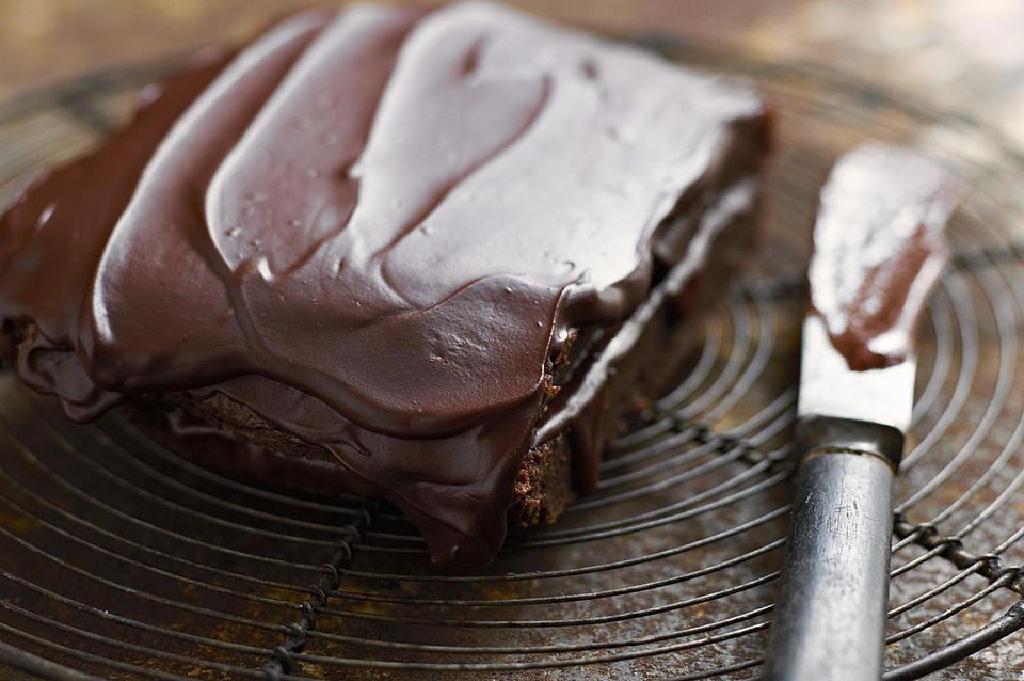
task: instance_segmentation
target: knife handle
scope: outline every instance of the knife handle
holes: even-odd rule
[[[887,616],[892,529],[892,497],[894,474],[903,446],[903,434],[888,426],[815,416],[802,422],[797,436],[805,447],[799,470],[786,559],[774,614],[764,676],[768,681],[877,681],[881,678],[885,623]]]

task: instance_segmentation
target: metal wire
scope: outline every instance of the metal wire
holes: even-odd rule
[[[1024,160],[992,133],[973,122],[908,105],[815,65],[780,65],[656,35],[640,40],[670,57],[759,80],[782,110],[782,146],[771,180],[772,226],[752,275],[708,322],[704,345],[686,379],[657,403],[646,421],[611,447],[597,492],[568,509],[557,525],[513,536],[492,567],[477,574],[441,574],[429,568],[424,542],[399,512],[348,496],[327,500],[254,487],[196,466],[166,451],[116,413],[87,428],[69,424],[46,398],[30,394],[7,374],[0,384],[0,664],[51,679],[323,678],[343,669],[347,678],[451,678],[748,678],[757,674],[785,537],[795,361],[802,296],[801,271],[817,186],[840,148],[863,137],[923,143],[958,165],[973,186],[968,206],[956,218],[951,237],[959,253],[932,304],[922,349],[914,425],[917,444],[908,453],[898,493],[886,680],[912,679],[951,665],[980,679],[1005,638],[1024,628],[1024,508],[1017,504],[1024,481],[1024,395],[1013,389],[1024,373],[1024,250],[1021,206],[1014,202],[1024,171]],[[0,106],[0,172],[0,198],[12,195],[33,168],[84,146],[123,115],[124,96],[167,67],[163,64],[107,72]],[[957,138],[995,151],[985,158],[959,153]]]

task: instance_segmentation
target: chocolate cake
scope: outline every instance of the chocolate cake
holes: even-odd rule
[[[767,151],[770,123],[764,104],[750,88],[685,70],[634,49],[552,26],[495,5],[466,2],[431,11],[372,5],[299,13],[270,28],[239,51],[205,52],[153,90],[132,121],[87,156],[42,175],[0,221],[0,316],[21,377],[36,390],[58,395],[70,417],[85,421],[120,403],[161,409],[182,444],[221,437],[237,447],[181,447],[182,452],[233,474],[315,492],[360,494],[392,500],[420,527],[438,563],[488,562],[504,541],[508,524],[551,522],[573,497],[594,487],[600,454],[627,414],[640,410],[675,377],[701,328],[695,321],[748,249],[759,207],[759,174]]]

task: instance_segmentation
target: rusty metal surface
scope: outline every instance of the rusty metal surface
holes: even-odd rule
[[[485,574],[441,575],[428,569],[422,542],[394,510],[349,499],[300,498],[246,486],[193,467],[154,444],[116,413],[87,428],[68,423],[50,402],[21,388],[10,374],[0,375],[0,645],[0,672],[33,666],[30,654],[100,678],[227,679],[243,678],[478,679],[754,678],[758,673],[786,527],[788,459],[801,303],[800,279],[817,187],[835,154],[865,138],[916,143],[956,165],[972,185],[971,198],[955,220],[951,238],[958,256],[933,303],[922,339],[914,443],[897,489],[899,508],[886,665],[892,678],[913,678],[929,658],[943,665],[935,679],[1012,679],[1024,674],[1024,638],[1020,567],[1024,561],[1024,390],[1022,221],[1019,191],[1024,165],[993,133],[965,120],[915,108],[832,72],[764,62],[666,38],[648,37],[645,42],[675,59],[759,81],[780,109],[779,153],[771,177],[770,221],[753,271],[708,324],[704,346],[690,377],[662,402],[648,425],[622,439],[606,463],[601,487],[552,527],[516,536]],[[0,115],[0,204],[5,203],[41,165],[79,152],[128,111],[138,86],[159,65],[99,74]],[[955,642],[994,623],[988,632],[1007,635],[960,662],[973,647]]]

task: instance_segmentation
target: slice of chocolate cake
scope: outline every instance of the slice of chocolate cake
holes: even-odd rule
[[[313,491],[385,497],[403,509],[421,529],[437,562],[481,563],[490,559],[504,541],[509,516],[520,525],[552,521],[573,495],[593,487],[600,453],[627,413],[641,409],[676,373],[701,328],[692,322],[748,247],[759,204],[759,172],[767,151],[769,122],[763,102],[749,89],[681,69],[634,50],[554,27],[491,4],[465,3],[430,12],[381,6],[301,13],[275,26],[237,53],[205,54],[156,89],[133,120],[91,154],[41,177],[4,215],[0,227],[0,313],[26,383],[61,398],[69,415],[84,421],[120,402],[165,405],[181,433],[222,433],[247,447],[204,449],[207,464],[252,478]]]

